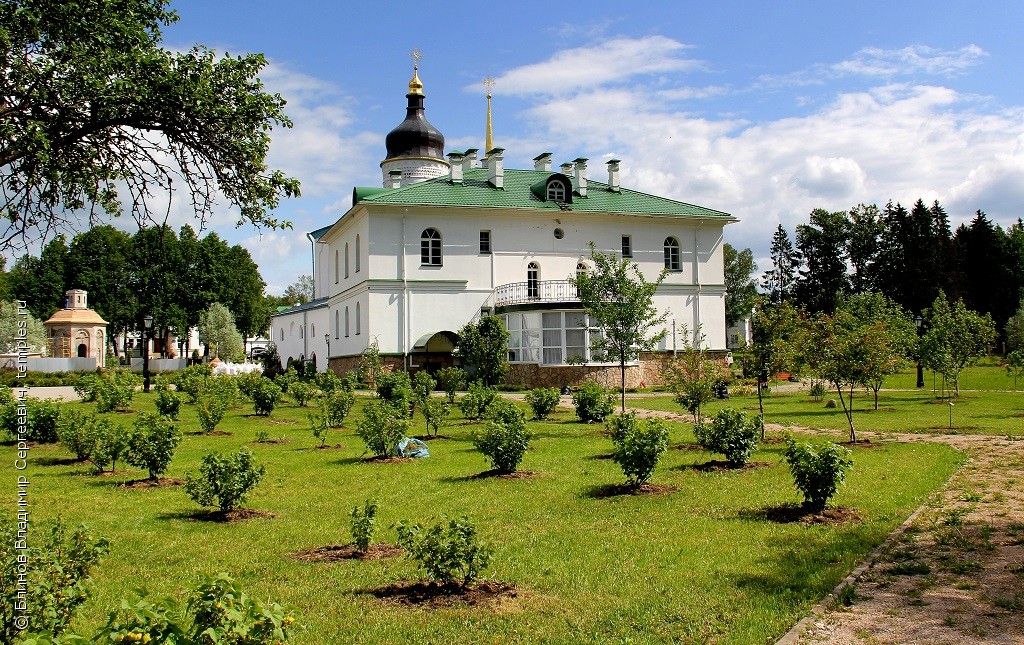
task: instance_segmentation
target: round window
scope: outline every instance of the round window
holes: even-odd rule
[[[554,229],[554,237],[557,239],[562,239],[564,236],[564,232],[561,228],[558,228]]]

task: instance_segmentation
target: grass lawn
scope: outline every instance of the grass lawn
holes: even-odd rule
[[[230,436],[199,436],[193,406],[184,406],[182,426],[186,435],[167,474],[175,478],[196,467],[203,452],[249,446],[267,468],[266,477],[245,506],[273,512],[277,517],[224,525],[195,519],[197,508],[180,488],[124,489],[119,483],[144,476],[134,468],[116,477],[95,477],[88,465],[66,463],[69,453],[59,446],[33,446],[28,471],[34,522],[58,515],[73,523],[84,522],[109,539],[111,550],[94,571],[95,593],[75,624],[84,630],[96,625],[133,589],[144,586],[157,595],[178,594],[193,585],[199,573],[229,572],[255,597],[274,599],[297,610],[296,643],[640,643],[683,642],[764,643],[778,638],[952,474],[963,455],[942,445],[889,443],[855,451],[853,471],[834,503],[856,509],[862,521],[836,526],[775,523],[756,517],[757,510],[799,500],[777,444],[764,445],[752,458],[768,466],[740,472],[705,473],[690,466],[721,457],[696,450],[669,449],[651,481],[679,489],[666,495],[600,497],[602,487],[624,481],[600,426],[577,424],[566,411],[530,426],[536,437],[521,467],[537,474],[531,479],[472,479],[490,466],[470,443],[474,428],[453,411],[454,424],[441,432],[450,438],[430,441],[431,458],[408,463],[365,463],[362,442],[347,428],[328,437],[332,449],[319,451],[306,423],[306,411],[287,404],[267,419],[246,416],[250,409],[233,409],[217,428]],[[421,575],[406,558],[310,565],[285,556],[297,550],[349,542],[349,511],[369,497],[380,501],[377,540],[395,541],[392,524],[402,519],[424,522],[441,515],[468,515],[496,551],[485,578],[517,584],[519,596],[492,608],[406,609],[384,604],[365,591]],[[688,425],[673,424],[671,444],[693,443]],[[779,411],[804,404],[775,396],[767,401]],[[804,423],[829,424],[813,415],[822,404],[808,404]],[[135,409],[152,410],[152,395],[138,395]],[[260,429],[286,443],[255,443]],[[0,457],[13,464],[15,447],[3,445]],[[130,424],[131,414],[117,414],[118,421]],[[886,415],[859,414],[865,422]]]

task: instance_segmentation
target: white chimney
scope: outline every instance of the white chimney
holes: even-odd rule
[[[496,189],[503,189],[503,155],[504,149],[500,148],[495,148],[487,152],[486,160],[488,171],[488,180]]]
[[[578,158],[574,160],[576,189],[579,195],[585,198],[587,195],[587,182],[586,178],[587,162],[587,158]]]
[[[620,160],[616,159],[612,159],[607,162],[608,174],[608,190],[612,192],[620,192],[619,175],[619,168]]]
[[[478,149],[474,148],[469,148],[465,153],[463,160],[463,170],[466,171],[477,167],[476,163],[477,159]]]
[[[394,189],[401,187],[402,171],[397,169],[389,171],[389,188]]]
[[[571,177],[573,170],[573,164],[570,162],[564,162],[560,166],[561,173]]]
[[[453,184],[463,184],[463,155],[461,152],[453,151],[447,155],[451,171],[450,174],[450,179]]]
[[[548,152],[545,152],[534,158],[534,169],[537,171],[541,171],[550,172],[552,167],[552,153]]]

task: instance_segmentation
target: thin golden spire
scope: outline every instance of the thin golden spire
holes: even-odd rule
[[[482,81],[486,89],[487,109],[485,143],[485,154],[493,149],[493,138],[492,115],[491,101],[492,95],[492,89],[496,82],[492,77],[488,76]]]
[[[409,83],[409,94],[423,95],[423,84],[418,75],[418,60],[423,57],[423,56],[416,47],[410,54],[414,62],[414,73],[412,78]]]

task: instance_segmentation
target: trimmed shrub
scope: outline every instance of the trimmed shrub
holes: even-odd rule
[[[608,391],[593,381],[587,381],[573,393],[572,398],[579,420],[585,423],[602,422],[613,413],[615,406],[615,394]]]
[[[76,459],[83,461],[90,458],[95,442],[95,436],[92,430],[92,425],[95,421],[97,414],[69,407],[61,412],[58,422],[58,439],[63,446],[75,455]]]
[[[273,411],[282,398],[282,390],[275,382],[263,376],[263,380],[253,391],[252,396],[254,407],[254,413],[258,416],[269,416]]]
[[[311,412],[307,414],[313,436],[321,442],[319,446],[323,447],[326,443],[329,426],[326,413],[316,413]]]
[[[403,412],[397,411],[389,404],[384,401],[376,401],[367,404],[363,410],[363,417],[357,424],[356,433],[366,444],[366,448],[377,457],[384,457],[390,454],[393,449],[408,433],[410,423],[405,417]]]
[[[273,382],[280,388],[283,393],[287,393],[291,385],[299,380],[299,374],[296,368],[290,365],[286,371],[274,377]]]
[[[338,388],[325,396],[322,401],[322,405],[328,424],[332,427],[340,427],[344,425],[345,420],[355,403],[355,396],[353,392],[342,388]]]
[[[127,454],[129,435],[128,430],[119,424],[111,422],[107,417],[96,417],[92,425],[95,441],[89,459],[101,473],[109,464],[111,473],[116,471],[116,462]]]
[[[217,506],[223,512],[231,511],[244,501],[248,494],[260,481],[265,473],[264,466],[255,464],[253,454],[244,447],[235,452],[224,455],[215,452],[206,454],[198,471],[189,472],[186,477],[185,492],[197,503],[202,506]]]
[[[157,411],[160,415],[167,417],[172,420],[177,421],[183,399],[175,392],[167,389],[158,389],[155,403]]]
[[[77,608],[89,598],[90,573],[93,567],[108,550],[107,540],[99,537],[83,526],[72,529],[63,524],[59,519],[46,525],[33,526],[32,533],[34,539],[28,541],[27,550],[17,549],[19,523],[12,516],[2,512],[0,519],[0,586],[4,591],[0,596],[0,613],[4,618],[0,623],[0,643],[16,643],[28,632],[56,637],[61,635],[71,621]],[[14,618],[20,612],[28,621],[23,625],[16,624]],[[22,584],[26,595],[14,593]],[[19,578],[19,569],[22,573],[27,578]]]
[[[805,505],[814,512],[819,512],[824,509],[828,501],[845,481],[846,472],[852,467],[851,453],[849,449],[831,442],[826,442],[818,446],[808,443],[796,443],[792,437],[786,437],[787,446],[784,455],[795,481],[795,485],[805,498]]]
[[[434,437],[438,435],[440,428],[444,427],[447,423],[451,408],[450,404],[446,401],[438,398],[430,397],[423,400],[421,404],[421,409],[426,425],[426,431],[429,436],[432,430]]]
[[[463,414],[467,419],[474,420],[480,419],[497,395],[495,391],[491,388],[485,387],[481,382],[477,381],[470,384],[468,393],[461,398],[458,404]]]
[[[196,404],[196,411],[201,430],[205,435],[213,432],[226,413],[229,404],[228,401],[214,393],[202,394]]]
[[[608,424],[611,429],[614,446],[613,459],[620,466],[631,485],[637,486],[641,485],[650,479],[661,456],[668,446],[668,427],[665,421],[657,418],[638,420],[633,412],[612,417]]]
[[[82,401],[87,402],[96,402],[97,387],[100,376],[95,373],[89,373],[81,376],[73,388]]]
[[[420,370],[411,378],[411,385],[414,395],[418,401],[430,396],[437,386],[437,382],[426,370]]]
[[[263,382],[264,376],[260,372],[254,371],[241,374],[234,377],[239,393],[247,399],[252,400],[255,389]]]
[[[483,431],[474,434],[474,446],[490,460],[494,469],[506,473],[515,471],[528,448],[532,435],[526,428],[525,415],[514,403],[503,399],[496,399],[489,407],[487,413],[488,422]]]
[[[441,522],[425,530],[418,524],[409,525],[403,520],[397,527],[399,545],[405,548],[410,558],[416,561],[432,580],[446,585],[458,582],[463,588],[475,581],[490,562],[492,550],[480,542],[475,528],[466,517],[449,520],[443,518]]]
[[[134,424],[134,428],[128,440],[128,449],[126,460],[129,464],[147,470],[150,480],[158,480],[161,475],[166,472],[174,453],[182,438],[181,431],[164,416],[140,412]]]
[[[455,403],[456,392],[465,388],[468,378],[467,373],[462,369],[455,367],[446,367],[439,370],[436,374],[439,387],[446,392],[450,404]]]
[[[27,398],[25,402],[27,410],[26,425],[26,438],[37,443],[56,443],[58,439],[58,422],[62,408],[62,404],[55,401],[39,400]],[[13,436],[17,436],[17,404],[14,404],[15,414]]]
[[[407,418],[411,416],[412,406],[414,395],[409,374],[403,371],[380,374],[376,380],[376,391],[379,398],[388,403],[397,411]]]
[[[125,410],[129,409],[137,387],[143,383],[142,378],[127,370],[114,370],[106,372],[97,382],[96,391],[97,411],[103,413],[118,410]]]
[[[343,387],[342,381],[333,370],[328,369],[323,372],[317,373],[313,380],[315,387],[325,394],[329,394]]]
[[[307,403],[314,397],[316,390],[311,384],[301,381],[297,381],[289,386],[289,394],[295,401],[299,407],[306,407]]]
[[[694,433],[698,443],[707,450],[716,453],[723,454],[731,468],[739,468],[745,465],[751,455],[757,448],[760,435],[760,417],[748,418],[747,413],[731,408],[727,408],[718,412],[711,423],[703,421],[695,425]]]
[[[816,379],[812,379],[809,392],[811,397],[816,401],[819,402],[824,399],[826,392],[825,385],[823,381]]]
[[[200,395],[203,385],[212,375],[212,368],[209,364],[201,363],[186,367],[178,373],[174,381],[179,392],[183,392],[188,398],[190,403],[196,403]]]
[[[556,388],[536,388],[525,394],[525,401],[531,408],[534,414],[534,418],[538,420],[544,420],[556,409],[560,400],[560,391]]]
[[[376,516],[378,508],[376,501],[372,500],[366,500],[363,507],[355,506],[351,512],[351,533],[354,544],[359,552],[365,553],[371,543],[375,528]]]

